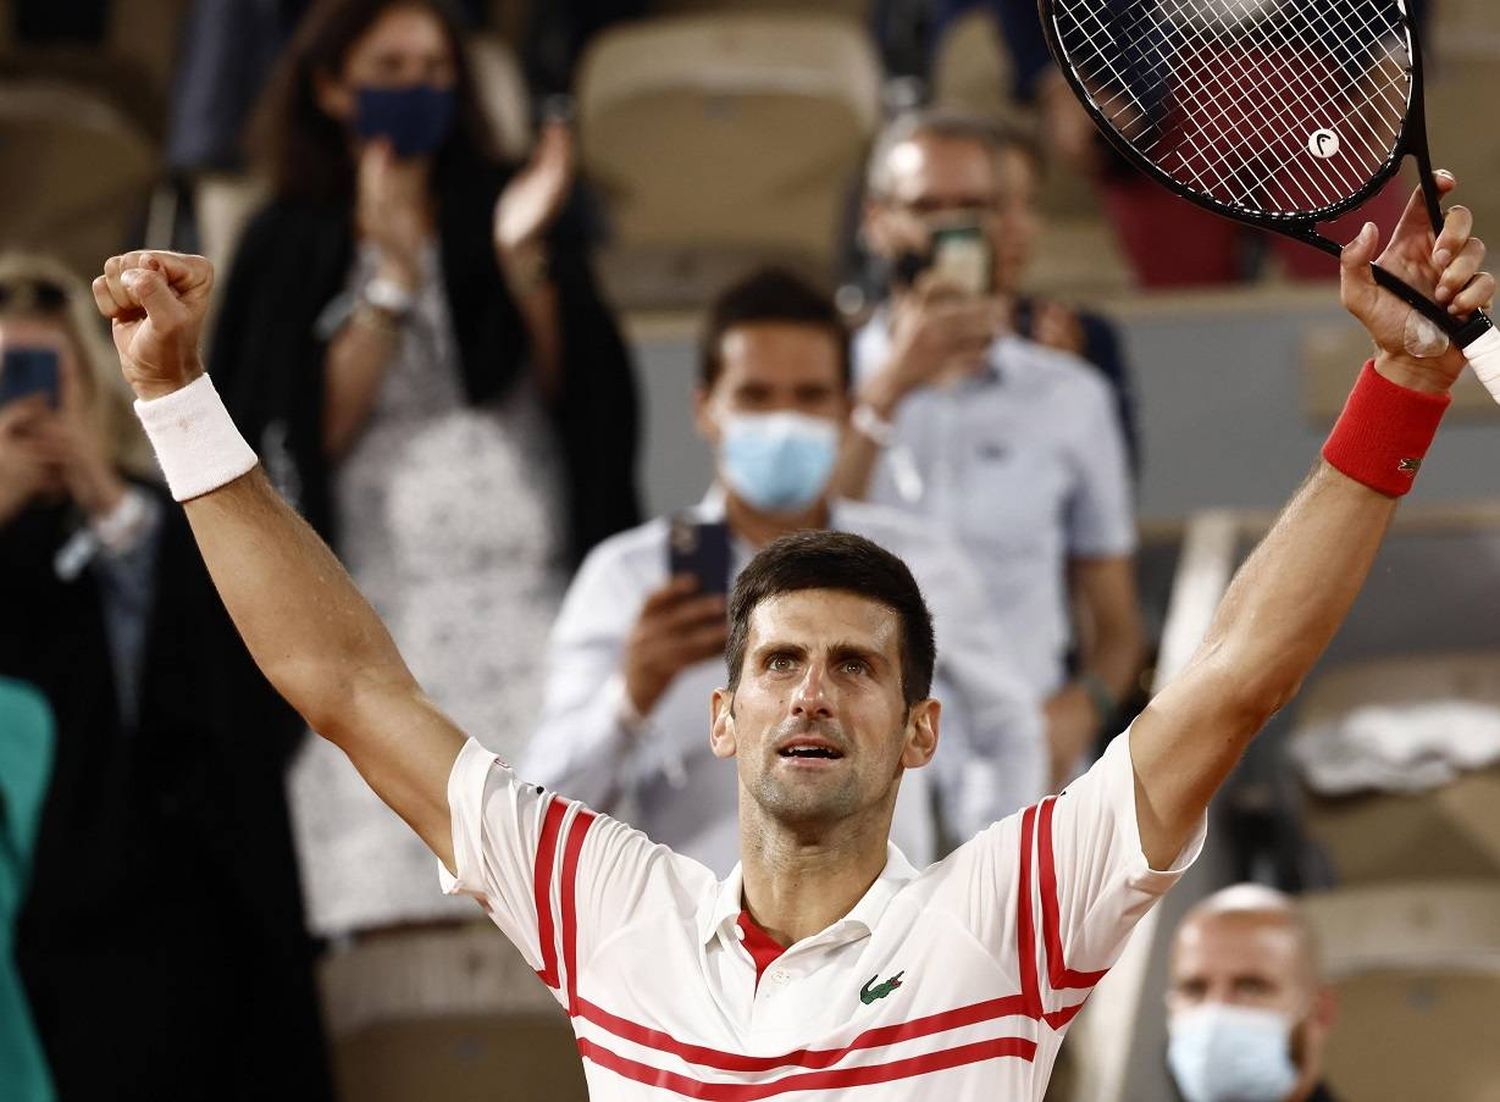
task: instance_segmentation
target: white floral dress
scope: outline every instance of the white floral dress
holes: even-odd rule
[[[333,493],[342,560],[388,627],[420,684],[466,732],[509,761],[518,757],[539,713],[547,637],[565,586],[563,492],[559,457],[535,391],[523,382],[498,405],[471,407],[466,402],[436,246],[427,251],[424,284],[381,385],[375,408],[357,441],[333,474]],[[473,917],[473,903],[434,889],[433,856],[415,834],[372,793],[341,751],[320,738],[308,738],[292,768],[289,792],[310,927],[324,937],[407,922]],[[374,274],[375,256],[362,249],[349,284],[356,289]]]

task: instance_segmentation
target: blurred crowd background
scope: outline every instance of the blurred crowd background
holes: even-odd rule
[[[219,271],[206,362],[271,478],[337,551],[440,706],[527,777],[623,818],[725,875],[735,860],[734,777],[706,746],[706,696],[723,679],[723,590],[758,545],[803,526],[861,531],[908,559],[936,614],[945,743],[932,769],[906,776],[894,836],[918,865],[1078,774],[1186,659],[1234,570],[1310,463],[1368,349],[1337,306],[1336,261],[1202,213],[1134,173],[1098,138],[1049,58],[1032,0],[0,0],[0,1099],[583,1099],[567,1018],[473,904],[440,894],[432,855],[271,692],[240,647],[136,425],[87,285],[108,256],[134,246],[205,253]],[[1493,1020],[1500,989],[1500,415],[1467,382],[1351,620],[1296,702],[1268,728],[1218,802],[1206,855],[1141,929],[1076,1026],[1049,1099],[1500,1100]],[[1500,214],[1500,13],[1491,0],[1422,0],[1433,150],[1489,235]],[[1412,183],[1403,176],[1332,233],[1391,223]]]

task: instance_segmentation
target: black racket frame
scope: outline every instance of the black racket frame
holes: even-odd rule
[[[1059,38],[1054,15],[1057,0],[1037,0],[1039,17],[1050,53],[1066,81],[1101,133],[1130,164],[1182,198],[1202,208],[1247,225],[1276,232],[1338,257],[1343,247],[1317,231],[1317,223],[1326,222],[1363,205],[1394,177],[1407,156],[1415,159],[1429,219],[1436,233],[1443,227],[1444,215],[1434,179],[1427,128],[1423,56],[1420,31],[1406,0],[1395,0],[1403,13],[1410,63],[1411,87],[1402,131],[1393,151],[1364,187],[1340,202],[1307,214],[1255,214],[1234,208],[1186,188],[1143,156],[1099,109],[1070,62]],[[1437,304],[1377,264],[1371,265],[1376,282],[1431,320],[1463,348],[1493,326],[1489,316],[1478,310],[1469,319],[1457,319]]]

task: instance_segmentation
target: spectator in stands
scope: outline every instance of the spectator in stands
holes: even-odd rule
[[[1169,1059],[1171,1073],[1186,1102],[1331,1102],[1332,1097],[1322,1081],[1324,1056],[1335,1017],[1334,995],[1322,980],[1314,934],[1296,902],[1278,891],[1252,884],[1239,884],[1220,891],[1197,904],[1184,919],[1173,939],[1168,997]]]
[[[1057,301],[1023,293],[1025,277],[1033,259],[1042,220],[1038,201],[1042,165],[1039,147],[1010,130],[993,129],[1001,191],[1010,205],[1003,237],[996,241],[995,289],[1012,301],[1011,323],[1017,335],[1076,356],[1098,369],[1109,383],[1133,470],[1139,470],[1140,446],[1133,375],[1125,359],[1121,340],[1114,324],[1103,315]]]
[[[0,675],[36,685],[56,718],[56,750],[17,940],[17,958],[60,1098],[196,1097],[213,1081],[215,1096],[319,1098],[329,1093],[279,765],[242,760],[244,739],[268,736],[283,708],[257,708],[249,679],[260,681],[217,603],[205,571],[195,568],[190,533],[163,506],[152,463],[113,367],[116,358],[94,320],[92,293],[60,264],[14,253],[0,260],[0,488]],[[226,1069],[252,1067],[255,1076],[224,1075]]]
[[[1145,646],[1134,575],[1135,532],[1126,451],[1109,387],[1096,371],[1074,356],[1011,333],[1011,305],[1003,294],[962,293],[928,271],[909,281],[907,258],[929,255],[934,227],[957,218],[978,226],[1002,273],[1015,265],[1017,224],[1027,219],[1002,170],[1004,146],[985,121],[956,113],[932,112],[897,119],[877,143],[870,164],[864,235],[892,273],[891,297],[854,339],[856,402],[841,461],[839,484],[847,495],[905,508],[952,526],[984,577],[993,609],[1022,655],[1027,682],[1046,699],[1053,784],[1060,784],[1078,767],[1134,686]]]
[[[948,837],[960,839],[1036,797],[1043,781],[1041,727],[1033,696],[1020,684],[1004,642],[986,608],[982,583],[959,549],[931,521],[830,496],[827,486],[848,409],[848,335],[830,299],[788,273],[768,269],[725,291],[713,306],[702,343],[695,406],[698,432],[715,448],[716,484],[702,503],[681,517],[706,545],[717,535],[723,554],[699,559],[725,576],[701,579],[668,568],[675,518],[659,518],[604,543],[588,557],[568,593],[552,639],[545,714],[521,771],[532,781],[577,795],[600,811],[625,816],[656,839],[726,875],[737,858],[736,777],[716,764],[703,730],[702,700],[724,680],[725,590],[756,549],[791,531],[827,527],[864,534],[897,553],[911,566],[935,612],[944,708],[937,780]],[[930,862],[942,849],[931,819],[932,784],[921,770],[904,779],[893,836],[914,863]]]
[[[512,757],[540,702],[541,656],[570,567],[598,540],[639,520],[635,485],[636,401],[629,358],[614,320],[596,292],[581,231],[568,206],[574,174],[573,136],[559,123],[545,129],[530,165],[515,171],[495,162],[453,14],[440,0],[331,0],[314,6],[295,34],[260,111],[256,145],[274,196],[248,227],[227,282],[213,349],[214,378],[272,473],[339,552],[442,707]],[[366,788],[344,756],[313,739],[293,769],[292,795],[312,927],[331,937],[414,923],[470,920],[464,903],[426,890],[431,855]]]

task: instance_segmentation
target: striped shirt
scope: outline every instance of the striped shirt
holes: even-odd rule
[[[892,845],[882,874],[844,918],[777,954],[744,918],[739,867],[725,880],[617,821],[518,779],[473,740],[463,747],[449,780],[457,877],[440,872],[445,891],[471,894],[519,949],[570,1015],[594,1102],[696,1098],[734,1102],[781,1097],[891,1102],[919,1097],[955,1102],[1041,1099],[1063,1035],[1092,988],[1118,956],[1135,924],[1202,848],[1202,828],[1168,871],[1151,870],[1140,849],[1127,732],[1069,789],[994,824],[937,864],[917,872]]]

